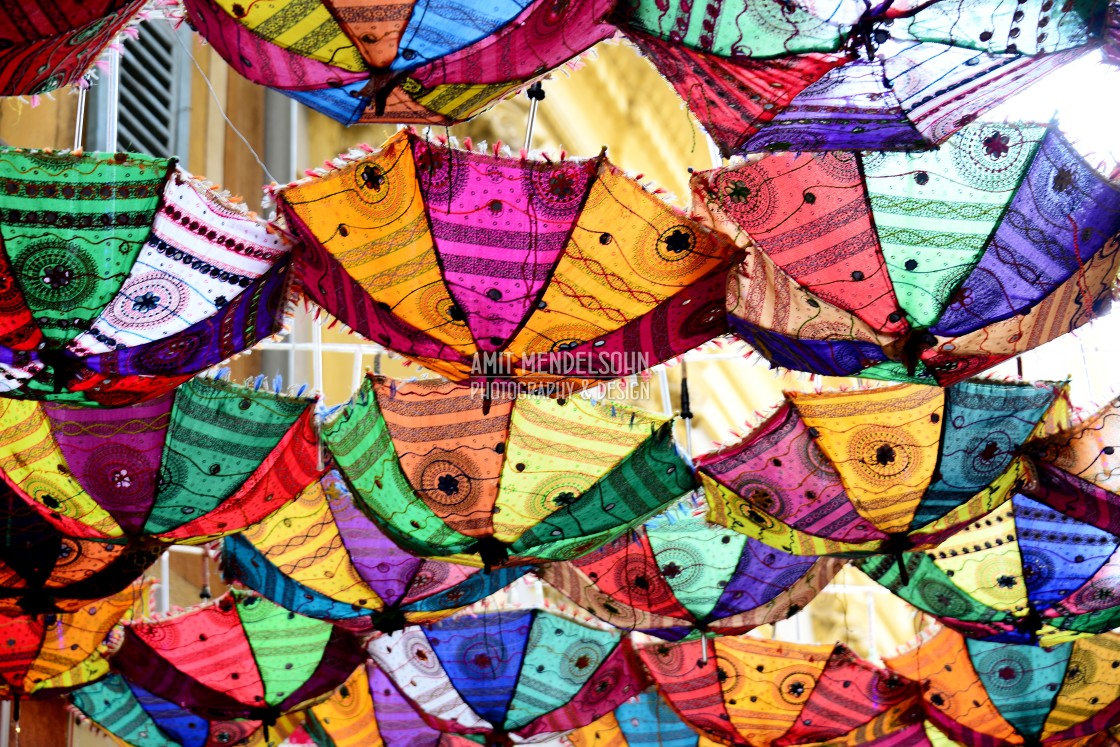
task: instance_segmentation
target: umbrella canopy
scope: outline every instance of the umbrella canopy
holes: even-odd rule
[[[584,609],[617,627],[639,631],[669,640],[681,639],[695,629],[733,635],[791,616],[803,608],[838,572],[845,562],[835,558],[806,558],[787,554],[733,530],[710,524],[703,519],[704,510],[685,500],[685,510],[670,511],[653,519],[640,529],[580,558],[546,566],[538,574]]]
[[[931,153],[811,153],[771,155],[741,166],[694,175],[694,206],[720,228],[747,244],[747,258],[728,281],[728,307],[732,329],[775,365],[822,374],[951,384],[1081,326],[1107,310],[1120,256],[1114,236],[1120,231],[1120,187],[1100,177],[1054,127],[985,122],[967,127]]]
[[[726,274],[737,251],[732,243],[684,216],[604,159],[547,161],[511,158],[452,148],[427,141],[408,129],[395,135],[378,151],[353,159],[337,170],[278,190],[279,209],[290,228],[305,240],[296,259],[298,279],[307,297],[362,335],[453,380],[485,382],[513,379],[543,386],[550,383],[560,392],[635,373],[694,348],[727,331],[721,313]]]
[[[1062,744],[1065,740],[1082,739],[1086,745],[1116,722],[1120,707],[1120,669],[1112,663],[1120,659],[1120,636],[1110,633],[1048,648],[964,639],[960,634],[945,627],[904,654],[886,660],[887,666],[901,675],[923,681],[922,700],[929,719],[954,740],[970,747],[1002,747],[1006,745],[1039,745]]]
[[[70,538],[63,535],[5,484],[0,484],[0,615],[76,612],[92,602],[119,592],[138,578],[159,556],[162,550],[153,544],[138,542],[122,545]]]
[[[820,743],[892,745],[917,745],[924,739],[918,685],[861,659],[843,646],[806,645],[738,636],[723,636],[712,639],[640,646],[638,651],[660,693],[689,726],[720,744],[774,747]]]
[[[431,621],[487,597],[532,570],[529,566],[502,568],[487,574],[468,566],[419,558],[400,549],[362,512],[339,474],[333,470],[304,490],[296,500],[241,534],[225,538],[223,557],[224,570],[230,577],[288,609],[313,618],[328,619],[356,632],[390,632],[409,624]]]
[[[0,6],[0,96],[36,95],[79,82],[94,64],[104,49],[142,8],[148,0],[22,0]]]
[[[483,735],[489,744],[501,743],[513,736],[524,738],[566,732],[593,722],[644,688],[646,684],[627,641],[617,631],[593,628],[569,618],[538,610],[516,610],[469,615],[462,612],[426,627],[413,627],[370,641],[369,654],[429,724],[444,732]]]
[[[232,590],[216,600],[168,618],[135,622],[127,627],[122,645],[113,660],[114,667],[133,685],[211,720],[252,719],[271,725],[284,713],[325,697],[348,677],[365,657],[357,639],[337,626],[292,613],[251,592]]]
[[[0,470],[8,483],[49,522],[68,536],[121,542],[148,535],[165,542],[203,542],[237,531],[260,520],[283,505],[317,477],[318,445],[313,423],[315,399],[280,395],[215,379],[195,378],[168,395],[128,407],[95,409],[26,401],[0,400]]]
[[[177,167],[174,161],[137,154],[82,154],[0,149],[0,382],[2,396],[118,406],[154,397],[282,330],[288,299],[287,276],[289,240],[239,205]]]
[[[786,3],[751,3],[744,0],[726,0],[701,4],[655,0],[621,1],[614,21],[676,89],[725,155],[762,150],[908,150],[932,148],[982,113],[1058,67],[1087,52],[1103,32],[1107,2],[1093,0],[1057,6],[1046,0],[1027,0],[1008,7],[994,0],[968,3],[950,1],[868,3],[861,0],[802,0]]]
[[[284,0],[266,3],[240,3],[229,0],[184,0],[193,26],[238,73],[258,84],[269,86],[344,124],[390,122],[449,124],[465,121],[616,33],[604,19],[614,3],[609,0],[574,0],[560,4],[549,0],[504,0],[483,4],[457,0],[434,2],[430,0]]]
[[[1018,493],[1012,499],[928,551],[903,555],[909,581],[903,584],[898,566],[892,559],[878,558],[856,561],[856,566],[900,597],[970,638],[1049,646],[1083,635],[1101,633],[1120,626],[1120,600],[1114,591],[1120,578],[1120,537],[1067,516]]]
[[[815,394],[789,393],[779,409],[740,442],[698,458],[696,466],[708,496],[710,519],[790,553],[810,555],[886,554],[900,558],[903,551],[930,546],[1009,499],[1026,477],[1021,448],[1031,435],[1047,427],[1050,408],[1065,408],[1064,385],[969,380],[948,389],[908,384]]]
[[[488,400],[471,387],[432,380],[401,383],[372,375],[365,380],[354,402],[324,427],[323,438],[360,504],[398,545],[421,556],[450,556],[487,567],[577,557],[624,533],[697,486],[690,466],[675,448],[671,420],[612,402],[593,402],[579,395],[570,399],[504,394]]]
[[[706,737],[700,736],[683,722],[658,695],[655,690],[647,690],[618,706],[616,710],[593,723],[570,733],[568,739],[574,747],[714,747],[715,743]]]
[[[125,589],[73,612],[10,616],[0,614],[0,699],[11,699],[52,696],[97,680],[110,672],[106,657],[111,645],[110,634],[119,623],[146,611],[148,584],[138,581]]]

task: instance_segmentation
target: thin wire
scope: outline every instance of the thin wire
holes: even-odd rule
[[[111,153],[116,151],[118,147],[119,121],[120,51],[111,48],[108,53],[109,69],[106,78],[106,117],[105,140],[105,151]]]
[[[84,128],[86,116],[87,104],[87,88],[78,88],[77,97],[75,128],[73,147],[74,152],[82,148],[84,137]]]

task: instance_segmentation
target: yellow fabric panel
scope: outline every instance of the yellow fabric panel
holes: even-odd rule
[[[845,392],[818,394],[788,393],[804,424],[819,431],[817,443],[826,456],[836,467],[850,500],[859,513],[887,533],[906,531],[936,469],[945,394],[940,388],[917,385],[902,385],[868,390],[859,393]]]
[[[1114,702],[1120,693],[1120,667],[1114,664],[1120,660],[1120,635],[1110,633],[1077,641],[1074,645],[1064,679],[1043,729],[1043,739],[1090,719]]]
[[[109,538],[122,537],[124,533],[110,514],[96,503],[72,476],[63,454],[51,434],[49,422],[38,404],[30,401],[2,400],[0,404],[0,468],[4,473],[5,479],[38,503],[63,516],[76,520]]]
[[[369,69],[359,51],[345,34],[322,0],[216,0],[217,4],[242,25],[268,41],[301,56],[317,60],[348,71],[359,72]]]
[[[628,747],[628,744],[618,725],[615,715],[612,711],[591,724],[571,732],[566,737],[574,747]]]
[[[529,81],[515,81],[508,83],[476,84],[442,84],[426,89],[418,79],[408,78],[401,85],[403,92],[411,97],[419,105],[440,117],[458,121],[469,119],[486,110],[496,102],[524,86]]]
[[[959,526],[978,519],[1009,500],[1019,485],[1025,481],[1025,462],[1020,458],[1016,458],[991,484],[966,502],[933,522],[924,526],[921,532],[915,532],[911,538],[915,545],[921,545],[923,538],[943,530]]]
[[[935,560],[935,564],[950,575],[955,585],[983,604],[994,609],[1010,612],[1017,616],[1024,616],[1028,613],[1026,589],[1021,562],[1012,502],[1007,501],[995,511],[939,544],[930,554]]]
[[[1072,430],[1059,435],[1053,439],[1045,458],[1056,467],[1113,493],[1120,493],[1120,451],[1114,447],[1120,443],[1120,399],[1115,399],[1080,423]],[[1112,453],[1105,453],[1104,448],[1109,448]]]
[[[930,742],[932,747],[964,747],[959,743],[951,739],[930,722],[926,721],[924,724],[924,730],[927,738]]]
[[[326,700],[310,709],[312,715],[333,742],[333,747],[379,747],[383,742],[378,731],[366,668],[363,664]]]
[[[714,642],[715,654],[727,669],[727,676],[722,684],[725,704],[732,723],[740,735],[755,747],[767,747],[786,732],[795,722],[833,651],[833,645],[817,645],[783,644],[742,636],[717,638]]]

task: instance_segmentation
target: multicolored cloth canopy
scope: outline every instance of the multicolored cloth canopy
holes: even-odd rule
[[[109,664],[106,658],[111,645],[110,634],[117,625],[133,616],[146,614],[149,584],[138,581],[125,589],[73,612],[10,616],[0,614],[0,699],[9,699],[54,696],[97,680],[109,673]]]
[[[431,621],[487,597],[532,570],[529,566],[502,568],[489,573],[458,564],[422,559],[401,550],[362,512],[337,472],[332,471],[303,491],[297,499],[244,533],[225,538],[222,564],[228,576],[290,610],[310,617],[330,620],[356,632],[393,631],[406,625]]]
[[[801,610],[835,575],[845,562],[834,558],[808,558],[789,555],[735,531],[710,524],[703,519],[703,506],[698,509],[686,498],[684,511],[677,509],[658,516],[638,530],[580,558],[546,566],[538,572],[541,577],[586,610],[617,627],[646,633],[668,640],[678,640],[696,629],[731,635],[786,618]]]
[[[165,159],[136,154],[73,154],[0,148],[0,396],[118,406],[150,398],[170,390],[190,377],[281,331],[288,303],[287,273],[290,244],[282,234]]]
[[[20,0],[0,4],[0,96],[35,95],[76,83],[90,70],[103,50],[149,0]]]
[[[694,209],[746,245],[747,257],[728,282],[730,327],[776,366],[822,374],[951,384],[1079,327],[1108,310],[1120,259],[1116,235],[1120,230],[1120,186],[1106,180],[1083,160],[1055,127],[986,123],[969,126],[931,153],[809,153],[767,156],[741,166],[694,175]]]
[[[618,706],[616,710],[593,723],[569,734],[568,739],[574,747],[714,747],[715,743],[706,737],[701,736],[686,725],[658,695],[655,690],[647,690]]]
[[[214,601],[172,617],[130,624],[112,664],[131,684],[201,716],[216,720],[253,719],[272,725],[281,714],[323,698],[343,682],[365,658],[358,639],[334,625],[292,613],[255,594],[234,589]]]
[[[945,627],[906,653],[885,661],[892,671],[923,682],[922,700],[929,719],[954,740],[968,747],[1065,744],[1065,740],[1086,739],[1078,744],[1101,744],[1087,739],[1107,730],[1120,714],[1120,669],[1112,663],[1120,659],[1120,635],[1106,634],[1046,648],[965,639]]]
[[[1021,447],[1032,435],[1050,426],[1054,410],[1064,410],[1067,402],[1063,385],[970,380],[947,389],[907,384],[850,391],[788,394],[779,409],[740,442],[697,458],[697,469],[708,496],[709,518],[792,554],[854,556],[879,553],[900,557],[904,550],[929,547],[1008,500],[1027,477]]]
[[[5,480],[48,521],[68,536],[123,542],[143,535],[167,542],[200,543],[238,531],[270,515],[317,478],[318,442],[313,423],[315,399],[280,395],[215,379],[194,378],[170,394],[128,407],[96,409],[14,400],[0,400],[0,470]]]
[[[445,732],[485,735],[488,741],[505,741],[511,734],[524,738],[564,732],[590,724],[642,690],[647,685],[628,643],[618,631],[593,628],[572,619],[537,609],[468,614],[463,612],[424,627],[413,627],[370,641],[369,654],[429,724]]]
[[[724,636],[710,640],[640,646],[637,651],[661,694],[689,726],[718,743],[756,747],[778,747],[821,743],[902,747],[922,744],[924,737],[919,687],[913,682],[858,658],[842,645],[826,646],[799,644],[753,638]]]
[[[435,380],[400,382],[370,375],[363,384],[352,404],[323,427],[323,439],[359,502],[400,547],[422,556],[455,556],[458,561],[492,567],[578,557],[621,535],[697,486],[691,468],[674,445],[671,420],[614,402],[593,402],[579,395],[568,399],[500,393],[488,400],[473,388]]]
[[[614,34],[615,28],[603,20],[614,4],[612,0],[496,0],[484,3],[452,0],[276,0],[266,3],[225,0],[184,0],[193,26],[236,71],[253,82],[271,87],[342,123],[401,122],[448,124],[467,120]]]
[[[413,131],[401,131],[378,150],[329,173],[278,190],[279,208],[290,228],[305,240],[296,259],[299,282],[308,298],[364,336],[450,379],[492,382],[513,378],[534,384],[563,383],[560,391],[626,376],[683,353],[727,331],[722,312],[726,274],[737,251],[729,241],[681,214],[601,157],[587,160],[528,160],[460,150],[421,139]]]
[[[910,582],[904,584],[894,559],[876,558],[856,562],[861,570],[910,603],[970,638],[1050,646],[1087,634],[1098,634],[1120,626],[1120,552],[1120,537],[1067,516],[1018,493],[1013,498],[925,553],[906,553],[904,560]]]
[[[765,150],[915,150],[936,146],[979,115],[1058,67],[1085,53],[1103,31],[1106,1],[1084,0],[1054,7],[1052,0],[1026,0],[1009,6],[995,0],[967,3],[957,1],[868,3],[861,0],[799,0],[783,3],[756,3],[745,0],[712,0],[700,3],[671,0],[621,0],[615,20],[623,31],[667,78],[727,157],[730,153]]]
[[[149,543],[111,544],[88,540],[76,540],[63,535],[5,484],[0,484],[0,616],[7,615],[76,612],[90,603],[121,591],[139,577],[159,556],[161,549]]]

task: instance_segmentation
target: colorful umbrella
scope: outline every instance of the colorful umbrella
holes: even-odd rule
[[[1110,633],[1048,648],[964,639],[957,633],[945,627],[908,652],[885,661],[891,670],[922,682],[922,699],[929,719],[954,740],[970,747],[1002,747],[1006,745],[1050,745],[1073,739],[1085,739],[1106,731],[1120,716],[1120,666],[1120,636]]]
[[[121,647],[113,659],[114,667],[133,685],[209,719],[253,719],[270,726],[283,713],[325,697],[348,677],[365,657],[357,639],[340,628],[290,612],[253,593],[233,589],[215,601],[161,620],[135,622],[127,627]]]
[[[194,378],[169,395],[128,407],[95,409],[26,401],[0,400],[0,468],[4,479],[48,521],[68,536],[121,542],[144,535],[166,542],[203,542],[237,531],[268,516],[317,478],[318,443],[313,424],[315,399],[280,395],[215,379]]]
[[[609,0],[500,0],[483,4],[455,0],[437,3],[425,0],[282,0],[266,3],[232,2],[228,0],[184,0],[193,26],[238,73],[258,84],[270,86],[347,125],[374,122],[420,122],[445,125],[467,120],[615,33],[604,18],[614,4]]]
[[[618,706],[616,710],[593,723],[570,733],[568,739],[574,747],[714,747],[715,743],[692,730],[667,706],[654,690],[647,690]]]
[[[0,149],[0,395],[118,406],[160,395],[198,373],[281,331],[287,304],[288,239],[223,195],[175,166],[174,161],[136,154],[79,154]]]
[[[495,399],[487,399],[470,387],[432,380],[402,383],[370,375],[364,382],[353,403],[323,428],[323,438],[362,506],[399,546],[422,556],[459,556],[459,560],[492,568],[511,561],[517,564],[577,557],[611,540],[696,487],[691,468],[676,449],[669,419],[611,402],[595,403],[581,396],[565,399],[499,393]]]
[[[1120,626],[1120,600],[1114,592],[1120,582],[1120,537],[1067,516],[1020,494],[928,551],[903,555],[910,583],[903,583],[894,559],[874,558],[856,562],[860,569],[910,603],[970,638],[1050,646],[1086,634],[1097,634]]]
[[[546,566],[539,572],[541,577],[585,609],[616,627],[644,632],[668,640],[679,640],[695,629],[723,634],[736,634],[789,617],[804,607],[837,573],[845,562],[835,558],[807,558],[788,555],[735,531],[710,524],[703,519],[703,511],[686,499],[685,510],[670,511],[654,518],[641,529],[581,558]]]
[[[547,161],[509,158],[445,147],[403,130],[377,151],[348,162],[337,170],[279,190],[279,208],[289,226],[305,240],[296,259],[298,280],[309,298],[361,334],[451,379],[491,382],[512,377],[564,391],[635,373],[685,352],[727,331],[721,313],[726,275],[737,249],[728,241],[685,217],[604,159]]]
[[[75,612],[92,602],[119,592],[138,578],[159,556],[161,549],[148,543],[139,542],[121,545],[65,537],[6,485],[0,483],[0,615],[8,615]]]
[[[138,581],[128,588],[73,612],[11,616],[0,615],[0,699],[47,697],[81,686],[105,676],[110,669],[105,657],[111,645],[110,634],[119,623],[135,614],[145,614],[148,584]]]
[[[720,743],[753,747],[777,747],[820,743],[837,744],[920,745],[923,735],[919,688],[912,682],[862,660],[845,647],[798,644],[752,638],[724,636],[710,640],[640,646],[638,652],[663,697],[691,728]],[[707,646],[713,646],[713,655],[707,656]]]
[[[732,329],[777,366],[823,374],[951,384],[1079,327],[1107,310],[1120,257],[1114,235],[1120,232],[1120,186],[1107,181],[1084,161],[1055,127],[987,123],[968,126],[937,151],[919,154],[857,153],[815,153],[772,155],[738,167],[707,172],[693,177],[694,206],[719,228],[749,243],[746,260],[728,281],[728,305]]]
[[[675,88],[724,154],[764,150],[910,150],[934,147],[982,113],[1058,67],[1085,53],[1103,31],[1106,2],[1095,0],[1054,6],[1053,0],[1027,0],[1007,7],[999,2],[853,2],[849,0],[804,0],[782,3],[752,3],[740,0],[703,3],[624,0],[614,20]]]
[[[22,0],[4,4],[0,9],[0,96],[35,95],[77,83],[86,75],[103,50],[146,4],[149,0]]]
[[[372,640],[368,647],[373,659],[430,725],[448,733],[484,735],[489,743],[501,743],[513,737],[528,738],[569,731],[593,722],[644,688],[645,682],[627,641],[617,631],[593,628],[572,619],[541,610],[516,610],[469,615],[462,612],[426,627],[414,627]]]
[[[333,470],[269,518],[224,541],[223,563],[228,576],[288,609],[309,617],[331,620],[357,632],[390,632],[406,625],[430,621],[489,596],[531,570],[529,566],[502,568],[488,574],[463,565],[418,558],[398,548],[357,506],[339,474]]]

